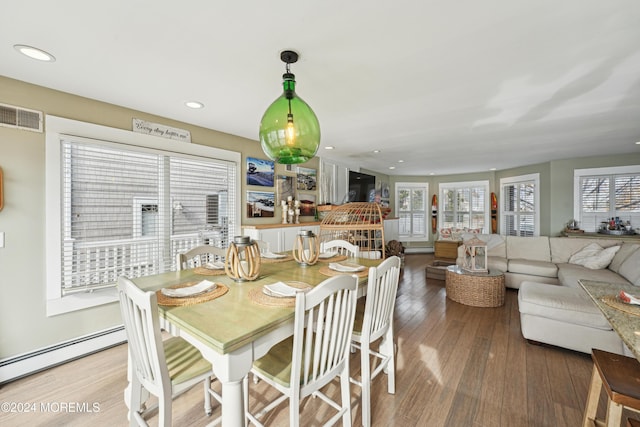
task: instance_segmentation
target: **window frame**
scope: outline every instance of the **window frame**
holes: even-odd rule
[[[110,127],[47,115],[46,120],[45,151],[45,207],[46,211],[45,228],[46,300],[47,316],[52,316],[118,301],[115,288],[98,289],[88,293],[76,293],[63,296],[61,286],[62,272],[60,266],[61,255],[62,210],[61,141],[66,135],[109,143],[132,146],[152,150],[185,155],[189,155],[236,163],[235,191],[236,197],[240,198],[241,153],[208,146],[163,138]],[[233,218],[229,219],[239,228],[241,223],[240,210],[235,208]]]
[[[485,197],[483,202],[484,208],[484,225],[482,232],[486,234],[490,233],[490,186],[488,180],[481,180],[479,181],[453,182],[444,182],[439,184],[438,191],[438,229],[435,234],[438,235],[439,229],[443,228],[442,224],[444,224],[444,205],[445,201],[443,195],[443,190],[448,189],[472,188],[475,187],[484,187]],[[469,211],[471,219],[472,211]]]
[[[574,219],[578,221],[580,225],[584,230],[584,222],[582,216],[582,197],[580,181],[584,177],[594,176],[613,177],[617,175],[627,175],[640,174],[640,165],[628,165],[630,166],[607,167],[597,168],[575,169],[574,172],[574,210]],[[594,232],[598,231],[597,224],[594,224]],[[611,186],[614,192],[615,186]],[[634,214],[634,216],[640,216],[639,214]],[[608,216],[616,216],[615,214]],[[615,199],[613,203],[615,204]]]
[[[520,184],[534,181],[534,224],[533,237],[540,236],[540,174],[538,173],[524,175],[501,178],[499,183],[500,187],[500,200],[504,201],[506,196],[504,190],[504,186],[512,184]],[[500,226],[500,235],[505,236],[506,234],[505,220],[508,214],[506,212],[504,208],[504,203],[499,202]],[[517,217],[521,212],[516,212]]]
[[[394,187],[395,199],[395,211],[399,219],[400,218],[399,193],[400,190],[406,188],[417,189],[415,188],[422,189],[425,193],[425,203],[424,218],[425,236],[411,236],[400,234],[398,236],[401,241],[409,242],[424,241],[428,241],[431,233],[431,229],[429,226],[429,218],[431,218],[431,207],[429,199],[429,184],[426,182],[396,182]],[[411,215],[416,211],[411,210]]]

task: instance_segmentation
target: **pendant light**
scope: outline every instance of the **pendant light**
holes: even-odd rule
[[[308,104],[295,93],[295,76],[290,71],[289,65],[298,61],[298,54],[293,51],[286,50],[281,53],[281,59],[286,65],[286,71],[283,77],[283,93],[266,110],[261,120],[259,135],[262,148],[265,154],[271,159],[278,163],[285,164],[294,164],[303,163],[314,157],[320,144],[320,129],[318,120],[315,114]]]

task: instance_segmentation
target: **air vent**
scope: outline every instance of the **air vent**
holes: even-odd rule
[[[20,129],[39,132],[43,132],[43,113],[39,111],[31,110],[5,104],[0,104],[0,126],[10,127]]]

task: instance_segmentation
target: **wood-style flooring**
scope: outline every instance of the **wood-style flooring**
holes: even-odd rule
[[[374,426],[472,426],[476,427],[507,426],[555,427],[581,425],[592,365],[589,355],[556,348],[529,344],[521,336],[516,290],[507,290],[505,306],[497,308],[477,308],[461,305],[446,298],[444,281],[426,279],[424,267],[434,259],[430,254],[406,255],[396,304],[395,323],[398,351],[395,396],[386,393],[386,375],[375,379],[372,390],[372,418]],[[0,413],[0,426],[120,426],[128,424],[122,392],[126,385],[126,345],[121,345],[7,384],[0,388],[0,401],[34,405],[29,413]],[[203,426],[212,420],[202,411],[202,390],[197,386],[173,402],[173,420],[175,426]],[[320,426],[332,413],[320,399],[309,398],[302,403],[302,426]],[[275,394],[265,383],[251,384],[250,405],[254,407]],[[288,424],[288,406],[285,402],[269,416],[267,425],[282,426]],[[359,388],[352,385],[353,419],[356,426],[361,424]],[[351,373],[359,375],[359,353],[351,358]],[[88,404],[94,412],[72,412],[79,404]],[[330,383],[328,394],[337,395],[338,388]],[[150,424],[157,425],[157,417],[152,417]],[[217,407],[213,417],[221,413]]]

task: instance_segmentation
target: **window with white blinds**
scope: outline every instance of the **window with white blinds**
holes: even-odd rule
[[[62,241],[60,265],[62,269],[62,294],[66,294],[115,285],[118,276],[139,277],[175,269],[176,254],[203,243],[225,246],[229,233],[229,206],[235,206],[234,183],[236,172],[234,163],[114,144],[86,141],[79,138],[66,137],[61,140],[62,206]]]
[[[539,235],[539,173],[530,175],[501,179],[500,183],[501,189],[501,208],[500,210],[501,222],[500,234],[505,235],[528,237]]]
[[[45,140],[46,262],[46,299],[47,315],[51,316],[118,301],[114,283],[119,275],[135,277],[173,270],[176,254],[199,244],[225,245],[229,235],[237,235],[241,216],[237,199],[240,190],[239,167],[242,153],[198,144],[193,144],[145,134],[47,115]]]
[[[489,185],[488,181],[477,181],[475,182],[445,183],[440,183],[439,218],[439,228],[470,229],[481,229],[485,233],[489,232],[487,225],[489,222]]]
[[[636,167],[606,168],[599,170],[586,170],[576,171],[576,181],[578,188],[576,192],[578,209],[576,213],[576,217],[582,230],[593,232],[597,231],[602,223],[609,222],[612,218],[617,219],[624,225],[628,223],[633,228],[640,227],[640,166]],[[639,170],[634,172],[634,168]]]
[[[427,204],[428,192],[428,184],[424,183],[396,183],[396,209],[399,219],[399,238],[404,241],[421,240],[427,240],[427,228],[428,208]]]

